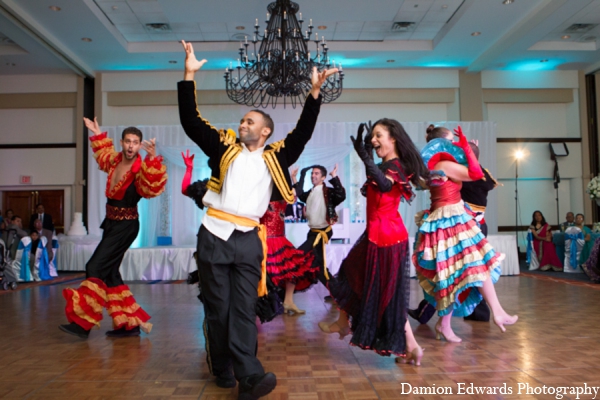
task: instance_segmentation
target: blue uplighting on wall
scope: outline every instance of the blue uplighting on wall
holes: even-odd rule
[[[535,71],[556,70],[558,66],[562,64],[565,60],[550,59],[546,62],[542,62],[540,61],[542,58],[536,60],[520,61],[508,64],[505,69],[507,70],[522,71]]]

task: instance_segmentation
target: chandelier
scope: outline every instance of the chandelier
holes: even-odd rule
[[[311,18],[305,31],[302,26],[304,22],[297,3],[286,0],[277,0],[267,6],[267,26],[263,34],[259,30],[258,18],[256,19],[254,36],[249,44],[248,37],[240,45],[236,67],[231,62],[224,75],[228,97],[236,103],[253,107],[275,107],[280,97],[285,105],[290,103],[294,109],[298,103],[303,103],[312,86],[311,81],[312,70],[315,66],[319,72],[336,66],[335,61],[329,59],[327,44],[324,37],[312,33],[313,27]],[[336,100],[341,94],[344,75],[341,64],[338,64],[339,72],[328,77],[321,89],[322,101],[326,103]],[[310,40],[314,42],[316,49],[312,54],[308,49]]]

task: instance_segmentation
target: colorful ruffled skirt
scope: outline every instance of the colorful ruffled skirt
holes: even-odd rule
[[[295,291],[305,291],[313,284],[317,282],[317,278],[319,271],[319,267],[316,263],[313,251],[306,252],[296,249],[291,242],[288,241],[285,236],[267,237],[268,254],[267,259],[267,273],[275,286],[285,289],[286,282],[296,283]]]
[[[368,240],[366,232],[356,243],[342,263],[337,275],[329,280],[328,287],[332,296],[342,310],[349,314],[351,325],[352,337],[350,344],[369,350],[385,356],[406,354],[405,327],[409,297],[410,261],[409,256],[408,239],[390,246],[380,247]]]
[[[424,291],[426,300],[436,308],[440,317],[452,313],[453,316],[462,317],[470,315],[482,299],[481,295],[477,287],[482,287],[485,280],[491,278],[494,284],[499,279],[501,271],[498,255],[487,241],[475,221],[465,210],[463,201],[455,204],[443,206],[430,212],[426,211],[417,214],[415,220],[420,227],[413,255],[413,260],[419,282]]]

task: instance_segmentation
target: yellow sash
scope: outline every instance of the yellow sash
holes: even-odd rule
[[[211,208],[208,208],[207,215],[212,217],[246,227],[258,227],[258,235],[263,247],[263,257],[261,265],[261,278],[258,285],[258,296],[261,297],[267,295],[266,276],[267,241],[267,234],[265,226],[251,219],[234,215],[223,211]]]
[[[323,259],[324,275],[327,281],[328,280],[330,279],[327,271],[326,262],[326,251],[325,246],[329,241],[329,239],[327,233],[331,231],[333,227],[329,226],[327,228],[322,230],[320,229],[311,229],[312,232],[317,232],[318,234],[313,244],[313,248],[316,247],[321,239],[323,242]]]

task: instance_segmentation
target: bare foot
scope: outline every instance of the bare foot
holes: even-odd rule
[[[518,319],[518,315],[513,315],[513,316],[506,314],[503,315],[498,317],[494,316],[494,323],[499,327],[502,332],[506,332],[504,325],[511,325],[516,323]]]

